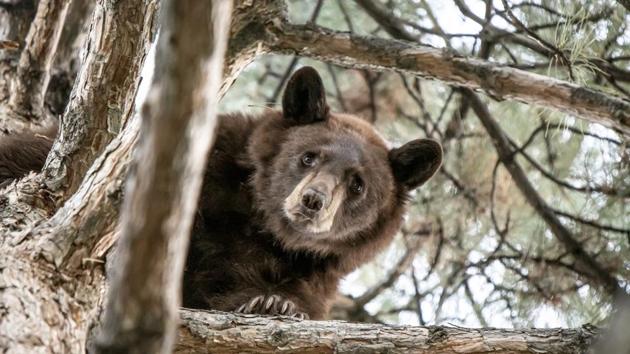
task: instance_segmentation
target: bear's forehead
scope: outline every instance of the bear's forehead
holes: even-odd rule
[[[361,138],[347,134],[340,134],[330,140],[321,148],[326,155],[333,156],[349,164],[357,164],[362,162],[364,158],[364,152],[365,148]]]
[[[328,125],[332,131],[343,132],[352,132],[366,141],[366,142],[379,148],[388,149],[387,143],[385,140],[376,130],[371,124],[355,116],[347,114],[337,113],[333,113],[328,121]]]

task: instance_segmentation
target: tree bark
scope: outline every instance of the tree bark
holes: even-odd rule
[[[157,7],[157,0],[129,0],[125,1],[101,0],[96,5],[91,21],[90,34],[84,45],[87,51],[73,88],[68,105],[61,120],[60,134],[54,145],[49,159],[44,169],[44,175],[49,182],[49,187],[58,193],[58,202],[62,202],[76,191],[85,173],[107,144],[118,134],[133,111],[136,94],[140,79],[140,72],[155,33],[156,26],[155,15]]]
[[[28,121],[44,120],[44,98],[50,77],[50,73],[58,42],[60,38],[66,16],[71,0],[41,0],[38,5],[37,12],[26,39],[25,47],[22,51],[17,69],[17,74],[14,78],[11,87],[11,95],[9,101],[9,106],[19,117]]]
[[[285,21],[275,20],[266,28],[272,35],[266,40],[270,52],[312,57],[324,61],[347,67],[375,70],[393,70],[442,81],[446,83],[484,91],[493,97],[500,99],[511,99],[525,103],[553,108],[568,114],[572,115],[616,129],[630,137],[630,102],[605,93],[564,81],[504,66],[479,59],[463,57],[451,52],[401,41],[364,37],[338,32],[312,25],[294,25]]]
[[[0,19],[0,103],[4,103],[9,98],[10,84],[15,73],[15,68],[19,59],[24,40],[28,32],[37,7],[37,0],[20,0],[8,1],[0,0]],[[5,122],[0,114],[0,129],[5,129]]]
[[[180,312],[182,321],[175,353],[395,353],[412,353],[425,354],[449,353],[472,354],[536,354],[540,353],[555,354],[571,354],[586,353],[590,345],[596,338],[598,332],[587,328],[573,329],[480,329],[438,326],[420,327],[349,323],[338,321],[302,321],[285,317],[259,317],[229,313],[182,310]]]
[[[102,332],[97,348],[99,353],[170,353],[175,337],[177,309],[180,303],[181,282],[187,251],[188,239],[197,204],[207,154],[213,141],[224,52],[226,47],[232,0],[198,1],[165,0],[162,4],[161,20],[162,24],[156,55],[156,73],[146,102],[142,110],[143,120],[142,134],[133,165],[135,173],[130,176],[121,221],[121,235],[116,262],[119,268],[112,278]]]
[[[100,259],[91,255],[103,255],[105,246],[110,246],[121,195],[115,191],[125,177],[126,165],[138,128],[126,120],[132,109],[141,67],[155,29],[153,18],[156,8],[155,1],[103,1],[97,3],[81,73],[75,85],[70,105],[62,122],[60,142],[53,150],[49,173],[29,176],[3,190],[0,196],[0,283],[0,288],[0,348],[7,353],[40,352],[44,353],[85,352],[89,333],[100,313],[105,283]],[[77,188],[85,176],[80,192],[69,194],[59,193],[69,186],[63,182],[66,174],[73,174],[72,184]],[[92,163],[122,126],[127,128],[96,162]],[[59,204],[69,196],[73,197],[59,210]],[[104,127],[114,128],[108,132]]]

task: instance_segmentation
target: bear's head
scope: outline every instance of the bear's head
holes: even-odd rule
[[[418,139],[390,151],[385,142],[370,124],[354,116],[329,112],[322,80],[312,67],[303,67],[290,78],[284,93],[281,112],[268,113],[271,117],[254,132],[247,151],[256,168],[252,182],[256,206],[263,216],[264,227],[288,250],[317,252],[322,255],[341,255],[350,249],[389,240],[398,229],[409,192],[423,184],[438,170],[442,160],[442,150],[440,144],[430,139]]]

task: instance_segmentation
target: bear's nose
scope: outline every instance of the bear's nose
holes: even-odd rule
[[[325,199],[325,195],[321,192],[313,188],[309,188],[302,196],[302,205],[309,210],[316,212],[320,211],[324,205]]]

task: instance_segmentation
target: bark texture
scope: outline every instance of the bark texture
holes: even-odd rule
[[[133,113],[135,97],[140,79],[140,71],[155,33],[157,0],[131,0],[125,1],[99,0],[96,5],[91,20],[90,34],[84,46],[86,50],[84,59],[73,88],[68,105],[61,121],[61,132],[53,147],[52,157],[47,163],[43,173],[50,182],[48,187],[59,192],[60,202],[70,196],[77,188],[85,173],[105,147],[120,131],[126,120]]]
[[[0,348],[7,353],[48,353],[85,352],[89,333],[99,315],[105,286],[101,260],[91,256],[105,254],[100,246],[110,238],[117,218],[119,195],[116,191],[125,175],[126,163],[138,129],[133,123],[125,125],[128,129],[106,151],[96,163],[92,163],[126,120],[124,115],[131,112],[139,78],[139,72],[155,29],[153,18],[156,8],[155,1],[100,1],[96,5],[85,53],[84,64],[74,88],[71,103],[63,119],[60,143],[49,167],[53,173],[32,175],[5,188],[0,197],[0,256],[1,261],[0,322]],[[76,188],[85,176],[83,187],[59,210],[60,201],[69,197],[58,191],[69,186],[61,181],[69,173],[74,173]],[[117,128],[114,133],[102,128],[109,123]],[[83,154],[71,155],[79,149]]]
[[[22,51],[17,70],[17,74],[13,80],[9,104],[14,112],[20,117],[27,120],[36,120],[44,118],[43,112],[45,92],[50,78],[50,72],[67,13],[71,0],[41,0],[38,5],[36,16],[33,20],[26,40],[25,47]]]
[[[7,3],[0,1],[4,6],[0,6],[0,102],[4,103],[9,98],[10,86],[19,57],[21,53],[20,49],[23,48],[23,43],[29,30],[31,22],[36,12],[37,4],[37,0],[21,0],[17,1],[10,1]],[[0,125],[3,121],[2,117],[0,117]]]
[[[195,311],[181,310],[182,323],[177,344],[175,348],[175,353],[395,353],[412,353],[425,354],[449,353],[472,354],[492,353],[501,354],[570,354],[585,353],[588,346],[595,338],[597,333],[586,328],[576,329],[526,329],[514,330],[489,328],[479,329],[437,326],[419,327],[348,323],[339,321],[304,321],[283,317],[258,317],[228,313]]]
[[[626,135],[630,135],[630,102],[601,92],[564,81],[500,65],[479,59],[458,56],[454,53],[425,46],[421,46],[401,41],[357,36],[333,31],[313,25],[294,25],[281,21],[274,21],[266,28],[272,34],[268,40],[269,50],[276,53],[291,54],[310,57],[348,67],[376,70],[392,70],[414,74],[424,78],[435,79],[451,84],[481,90],[498,99],[511,99],[530,104],[548,107],[597,123],[620,130]]]
[[[232,0],[216,0],[211,2],[167,0],[162,3],[161,21],[162,25],[157,50],[156,71],[148,98],[142,110],[143,120],[142,136],[133,164],[134,173],[129,178],[121,223],[121,236],[116,262],[120,267],[112,279],[101,336],[97,346],[97,353],[170,353],[174,342],[183,270],[187,253],[188,239],[201,185],[207,153],[212,145],[224,53],[227,43]]]

